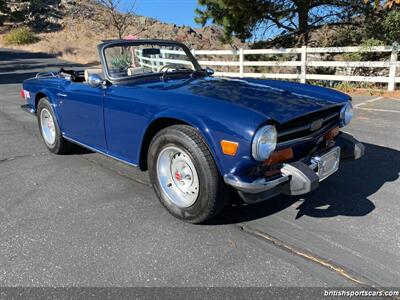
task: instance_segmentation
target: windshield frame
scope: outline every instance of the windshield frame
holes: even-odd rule
[[[159,77],[164,73],[162,72],[143,74],[139,74],[134,76],[118,77],[112,77],[110,73],[108,68],[107,59],[105,53],[106,49],[113,47],[124,46],[128,47],[130,46],[147,45],[170,46],[174,46],[181,47],[194,67],[195,71],[202,71],[201,66],[186,45],[175,41],[159,40],[115,40],[111,41],[104,41],[103,43],[98,45],[98,49],[103,70],[105,76],[108,81],[113,82],[120,82],[133,81],[149,77]]]

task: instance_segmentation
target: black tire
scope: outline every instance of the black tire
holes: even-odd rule
[[[49,101],[45,96],[44,98],[40,99],[37,108],[37,119],[40,133],[47,148],[52,152],[56,154],[65,154],[71,151],[73,145],[63,137],[60,130],[56,117],[53,110],[52,106]],[[55,132],[55,142],[51,144],[47,142],[43,135],[42,127],[40,117],[43,109],[47,109],[50,113],[52,117],[54,122]]]
[[[207,221],[218,213],[226,205],[226,187],[219,173],[211,153],[203,139],[196,129],[185,125],[175,125],[166,128],[157,133],[150,144],[147,159],[151,183],[160,201],[172,215],[184,221],[191,223],[201,223]],[[179,207],[170,201],[160,185],[157,172],[157,161],[160,154],[166,147],[178,147],[184,150],[190,157],[197,172],[199,181],[199,192],[194,204],[188,207]]]

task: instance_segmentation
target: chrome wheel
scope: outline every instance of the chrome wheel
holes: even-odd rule
[[[195,167],[189,155],[183,150],[175,146],[170,146],[163,149],[160,153],[157,160],[157,175],[159,183],[163,192],[170,202],[179,207],[191,207],[196,201],[199,194],[199,178]]]
[[[54,120],[51,114],[48,109],[45,108],[41,110],[40,117],[41,129],[42,135],[47,144],[52,145],[55,143],[56,137],[55,125]]]

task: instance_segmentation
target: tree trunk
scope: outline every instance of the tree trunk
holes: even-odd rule
[[[299,20],[298,31],[298,40],[300,45],[303,46],[308,44],[309,40],[309,28],[308,24],[309,10],[309,4],[307,0],[303,1],[301,1],[298,6],[298,16]]]

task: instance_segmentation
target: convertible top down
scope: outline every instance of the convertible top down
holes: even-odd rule
[[[271,80],[240,78],[216,78],[210,68],[203,69],[186,46],[178,42],[159,40],[114,40],[101,43],[98,47],[101,64],[100,68],[81,70],[65,70],[43,73],[24,81],[21,94],[27,103],[21,108],[37,116],[39,128],[45,144],[50,151],[59,154],[73,151],[73,145],[79,145],[148,171],[155,191],[161,202],[171,214],[187,222],[198,223],[206,221],[220,212],[229,199],[227,189],[236,190],[244,202],[253,203],[268,199],[279,194],[298,195],[307,193],[317,188],[320,182],[338,170],[340,158],[359,159],[364,153],[364,146],[348,134],[341,132],[341,128],[349,124],[353,114],[350,97],[340,92],[321,87],[297,83]]]

